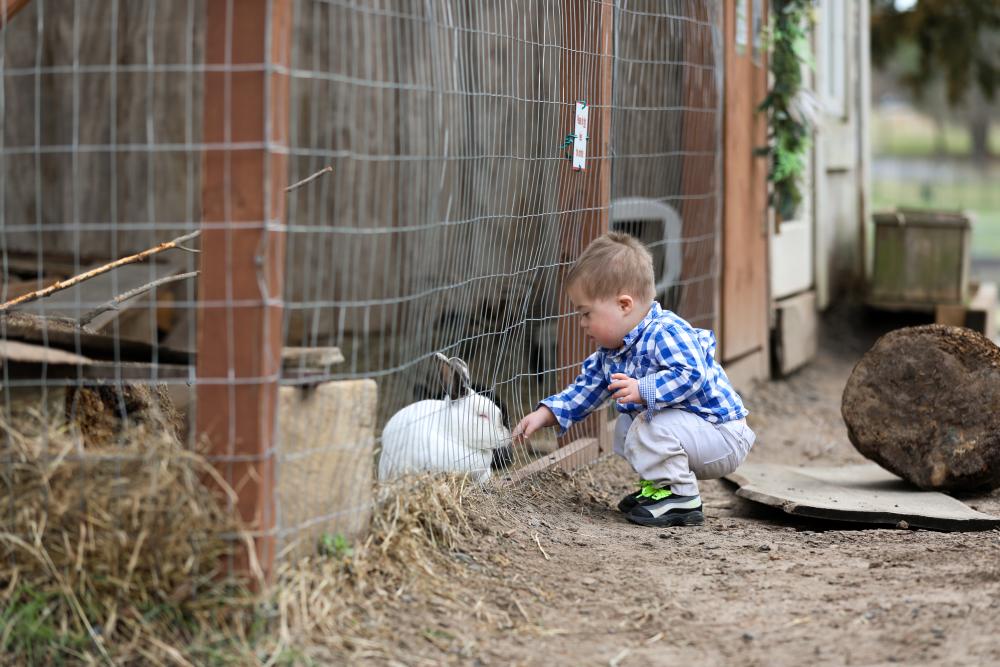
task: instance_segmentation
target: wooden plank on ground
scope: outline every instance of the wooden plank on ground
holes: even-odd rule
[[[920,490],[874,463],[838,467],[796,467],[774,464],[745,464],[725,479],[740,485],[737,495],[799,516],[848,522],[897,526],[904,521],[908,527],[947,531],[966,531],[985,530],[1000,527],[1000,517],[977,512],[950,496],[937,492]]]
[[[65,318],[44,318],[33,314],[14,311],[0,315],[0,338],[40,344],[50,347],[62,349],[82,354],[95,360],[112,360],[141,362],[188,363],[192,356],[188,353],[169,349],[162,346],[154,346],[141,342],[115,338],[111,336],[82,330],[72,321]]]
[[[344,362],[343,354],[338,347],[284,347],[281,354],[283,367],[287,369],[297,368],[310,369],[323,369]]]
[[[85,357],[71,352],[45,346],[11,340],[0,340],[0,366],[5,362],[48,364],[91,365],[93,361]]]
[[[558,449],[552,453],[542,457],[523,467],[504,475],[500,479],[504,485],[513,485],[524,481],[540,473],[558,469],[570,471],[597,460],[601,454],[599,438],[580,438]]]

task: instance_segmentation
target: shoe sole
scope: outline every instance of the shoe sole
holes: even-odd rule
[[[658,517],[645,517],[626,514],[626,518],[630,521],[640,525],[658,527],[687,526],[696,526],[704,524],[704,515],[702,511],[698,510],[681,513],[668,513]]]

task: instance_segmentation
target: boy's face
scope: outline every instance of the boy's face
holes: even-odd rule
[[[570,300],[580,316],[580,325],[586,335],[602,347],[614,349],[622,345],[625,335],[634,328],[634,301],[631,296],[623,294],[611,299],[597,299],[589,298],[573,285],[567,291]]]

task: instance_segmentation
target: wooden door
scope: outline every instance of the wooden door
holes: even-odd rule
[[[726,0],[724,24],[725,81],[724,94],[723,221],[722,292],[720,356],[729,374],[737,384],[768,375],[767,189],[767,158],[755,156],[754,150],[766,142],[766,125],[764,115],[755,110],[764,97],[767,84],[767,58],[759,33],[766,19],[766,0]]]

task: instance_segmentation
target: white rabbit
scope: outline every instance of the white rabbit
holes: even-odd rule
[[[492,400],[471,390],[467,365],[458,358],[448,358],[438,354],[448,376],[449,394],[444,400],[425,400],[406,406],[391,417],[382,431],[382,450],[378,467],[378,476],[381,481],[412,472],[446,472],[467,473],[481,484],[490,478],[493,450],[510,442],[510,433],[503,423],[501,410]]]

